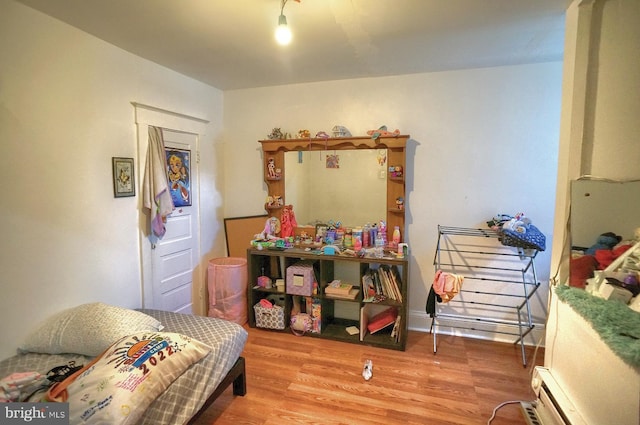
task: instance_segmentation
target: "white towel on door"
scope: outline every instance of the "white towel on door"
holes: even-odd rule
[[[151,216],[150,224],[152,232],[159,237],[164,236],[166,229],[164,224],[166,220],[166,216],[172,212],[175,207],[169,191],[167,179],[167,171],[165,159],[165,150],[161,128],[150,126],[148,128],[149,137],[143,184],[143,203],[144,207],[150,210]]]

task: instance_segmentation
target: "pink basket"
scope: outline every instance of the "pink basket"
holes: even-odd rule
[[[209,303],[208,316],[228,320],[243,325],[247,322],[247,260],[243,258],[227,257],[210,260],[208,268],[208,283]]]

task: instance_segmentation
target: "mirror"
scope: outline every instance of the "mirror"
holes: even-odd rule
[[[292,151],[285,152],[285,197],[287,204],[293,205],[298,225],[325,223],[330,220],[341,221],[343,225],[351,227],[376,222],[386,218],[387,169],[388,165],[386,149],[359,149],[355,150]]]
[[[581,253],[596,244],[600,235],[604,233],[611,232],[620,237],[622,241],[634,241],[636,228],[640,228],[640,181],[616,182],[597,180],[577,180],[571,182],[571,221],[570,232],[572,252],[570,271],[570,281],[572,286],[583,287],[585,278],[591,277],[593,271],[592,267],[599,268],[599,263],[589,259]]]

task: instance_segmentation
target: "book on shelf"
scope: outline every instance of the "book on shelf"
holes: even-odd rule
[[[333,280],[325,289],[325,294],[330,295],[339,295],[348,296],[352,290],[354,285],[337,280]]]
[[[372,274],[376,288],[377,293],[382,295],[387,296],[385,289],[383,288],[383,284],[381,280],[380,276],[377,270],[372,270]]]
[[[368,322],[367,307],[368,303],[360,307],[360,341],[364,341],[364,337],[366,336]]]
[[[354,335],[359,334],[360,330],[355,326],[350,326],[345,329],[348,334],[350,335]]]
[[[389,297],[398,302],[402,302],[402,296],[398,282],[398,278],[396,273],[394,269],[384,265],[381,265],[379,270],[388,287]]]
[[[392,281],[395,286],[397,293],[399,302],[403,302],[402,291],[401,292],[402,282],[397,266],[393,265],[390,269],[390,274]]]
[[[375,315],[368,320],[367,329],[371,334],[373,334],[395,323],[398,316],[398,309],[394,307],[390,307]]]
[[[351,288],[348,293],[327,293],[325,290],[325,295],[330,298],[337,299],[343,299],[352,300],[356,299],[356,298],[359,293],[359,289],[357,288]]]
[[[373,271],[372,269],[372,276],[373,276],[376,287],[377,292],[387,298],[389,298],[388,296],[388,292],[383,281],[378,269],[374,269]]]
[[[376,269],[368,269],[362,276],[363,302],[372,302],[381,295],[384,299],[388,299],[393,301],[402,302],[402,295],[399,283],[400,280],[397,271],[385,265],[382,265]]]
[[[395,342],[399,342],[400,338],[401,329],[400,328],[401,317],[402,316],[398,315],[395,320],[393,328],[391,334],[391,338],[394,338]]]
[[[375,297],[377,293],[375,287],[372,276],[368,271],[362,277],[363,302],[370,302],[374,301]]]
[[[395,283],[392,278],[390,269],[387,267],[381,267],[381,272],[386,282],[389,289],[390,296],[393,300],[398,301],[399,299],[399,291]]]

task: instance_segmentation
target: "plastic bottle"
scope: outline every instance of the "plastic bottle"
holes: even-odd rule
[[[343,242],[344,247],[349,248],[351,248],[353,245],[352,231],[350,228],[346,228],[344,233]]]
[[[400,242],[401,238],[399,226],[395,226],[394,229],[392,239],[392,247],[395,249],[393,250],[397,249],[398,245]]]
[[[376,223],[374,223],[370,228],[369,232],[370,232],[369,242],[371,247],[372,246],[375,247],[376,239],[376,238],[378,234],[378,229]]]
[[[381,220],[379,223],[378,229],[378,233],[382,235],[381,236],[383,240],[383,246],[387,246],[388,240],[387,229],[385,221]]]
[[[352,243],[355,248],[356,243],[356,239],[359,238],[361,247],[362,247],[362,227],[355,227],[352,231]]]
[[[378,258],[383,258],[384,254],[384,241],[381,234],[379,232],[376,236],[375,241],[375,257]]]
[[[359,252],[362,248],[361,236],[354,236],[354,250],[357,252]]]
[[[364,248],[368,248],[370,245],[370,226],[368,222],[364,227],[364,229],[362,235],[362,244]]]

